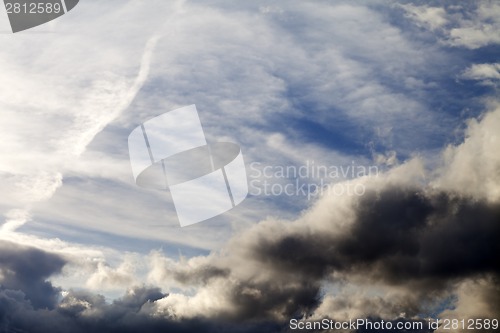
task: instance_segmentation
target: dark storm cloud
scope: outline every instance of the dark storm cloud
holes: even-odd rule
[[[226,269],[233,269],[229,276],[239,281],[235,284],[228,284],[229,296],[232,310],[228,317],[233,320],[302,317],[313,312],[321,300],[321,288],[325,280],[335,276],[348,281],[352,278],[371,284],[403,287],[415,297],[399,304],[399,311],[412,315],[420,314],[427,303],[451,290],[454,284],[468,279],[487,278],[491,281],[499,279],[500,265],[497,259],[500,252],[500,205],[452,193],[426,191],[416,187],[392,186],[369,192],[351,203],[355,214],[354,220],[347,229],[335,232],[336,221],[321,221],[325,225],[331,225],[331,232],[303,228],[296,224],[271,231],[264,226],[259,226],[256,232],[245,234],[246,243],[234,242],[229,251],[233,257]],[[256,262],[264,278],[257,273],[244,278],[238,274],[237,262],[242,264]],[[488,302],[492,314],[499,297],[498,293],[488,296]],[[192,270],[183,274],[192,274],[189,280],[196,281],[200,271]],[[214,265],[220,269],[220,264],[214,260]]]
[[[319,304],[321,296],[319,295],[321,284],[313,279],[298,279],[290,276],[287,280],[276,279],[271,281],[257,282],[250,280],[241,281],[238,285],[233,288],[229,301],[232,303],[233,311],[229,319],[234,320],[250,320],[272,319],[278,317],[291,318],[310,314],[312,310]]]
[[[57,297],[59,292],[58,288],[53,287],[51,283],[45,280],[54,274],[60,272],[65,263],[61,257],[37,249],[21,246],[10,242],[0,241],[0,290],[20,290],[35,308],[53,308],[57,301]]]
[[[357,208],[355,221],[347,232],[339,234],[305,234],[291,232],[276,240],[259,239],[253,250],[255,256],[272,267],[278,267],[283,270],[319,278],[332,270],[364,273],[371,272],[371,276],[392,283],[399,283],[410,280],[449,280],[481,274],[493,273],[497,275],[500,271],[500,264],[497,259],[500,252],[500,205],[446,193],[428,194],[416,188],[400,188],[394,187],[375,192],[367,193],[355,204]]]
[[[343,273],[346,278],[355,277],[369,283],[381,283],[385,285],[397,285],[413,289],[413,294],[420,294],[424,297],[445,291],[454,283],[467,278],[492,277],[497,281],[500,273],[500,263],[497,259],[500,254],[500,205],[448,193],[429,194],[416,188],[393,187],[367,193],[354,204],[356,215],[354,223],[345,231],[338,233],[310,232],[305,234],[302,229],[293,229],[275,238],[263,233],[254,241],[250,252],[252,257],[262,263],[267,269],[275,271],[273,284],[280,285],[292,281],[308,280],[308,285],[317,285],[331,273]],[[409,302],[403,310],[410,314],[416,314],[420,311],[419,304]],[[488,296],[491,309],[500,302],[500,297],[498,293]],[[302,304],[314,305],[318,295],[310,294],[309,302],[305,299]],[[303,288],[295,291],[302,292]]]
[[[202,319],[176,320],[153,316],[148,312],[148,308],[155,299],[161,296],[157,289],[138,288],[130,290],[133,294],[124,297],[108,305],[101,296],[79,292],[71,292],[62,302],[60,307],[54,310],[34,310],[27,301],[13,291],[6,295],[0,291],[0,332],[63,333],[80,333],[97,332],[101,333],[170,332],[186,333],[190,332],[211,333],[228,331],[237,333],[266,332],[277,332],[281,330],[279,325],[271,322],[249,323],[241,323],[217,322],[211,319]]]
[[[500,264],[497,259],[500,252],[500,205],[453,193],[440,192],[402,185],[393,185],[370,191],[351,202],[354,218],[347,228],[336,230],[340,218],[338,214],[321,221],[324,229],[309,228],[296,222],[273,229],[264,223],[231,244],[228,251],[228,262],[216,256],[211,260],[212,268],[205,262],[200,267],[182,271],[183,278],[192,282],[198,281],[209,292],[220,293],[216,284],[211,282],[218,279],[227,280],[226,292],[231,311],[216,314],[220,317],[232,320],[252,320],[309,316],[322,300],[321,290],[325,280],[335,278],[348,282],[353,278],[364,283],[400,287],[412,295],[394,307],[394,313],[406,312],[409,316],[421,314],[429,304],[450,292],[456,284],[469,279],[487,278],[488,284],[499,278]],[[500,300],[497,292],[483,297],[490,306],[490,312],[494,313],[496,303]],[[240,273],[249,270],[250,274]]]

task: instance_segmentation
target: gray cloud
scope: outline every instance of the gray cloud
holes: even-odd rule
[[[329,269],[354,272],[371,272],[379,278],[392,283],[423,279],[450,279],[464,277],[480,273],[499,273],[500,265],[496,260],[500,247],[497,241],[500,236],[500,205],[477,200],[447,193],[429,195],[417,188],[402,188],[394,187],[365,194],[357,204],[356,221],[346,233],[338,235],[331,235],[291,233],[283,236],[278,240],[258,240],[253,250],[259,260],[268,261],[270,267],[280,267],[296,273],[301,272],[306,276],[323,276]]]
[[[346,229],[335,232],[335,226],[339,221],[323,221],[333,232],[305,229],[299,224],[288,226],[274,222],[281,227],[270,231],[267,224],[260,224],[255,231],[243,235],[245,242],[236,242],[229,248],[228,261],[222,263],[231,273],[226,279],[237,279],[237,283],[227,283],[225,300],[229,305],[218,314],[234,319],[286,318],[311,315],[320,302],[322,286],[327,279],[355,280],[361,283],[399,287],[413,293],[417,297],[395,308],[395,313],[403,312],[411,316],[421,313],[430,303],[438,301],[447,296],[455,284],[465,279],[487,277],[498,279],[500,270],[498,260],[500,232],[500,205],[451,193],[429,193],[416,187],[391,186],[378,190],[373,190],[354,202],[355,212],[354,222]],[[220,258],[214,258],[212,269],[191,270],[189,281],[207,280],[207,272],[213,271],[212,278],[217,280],[221,266]],[[244,268],[236,266],[238,262],[250,266],[249,270],[258,270],[253,274],[247,275],[241,272]],[[494,303],[500,299],[497,295],[489,295],[490,314],[494,314]],[[217,284],[211,280],[203,286],[210,291],[219,292]]]
[[[343,234],[318,234],[288,233],[275,240],[261,239],[255,242],[254,254],[271,269],[277,269],[281,277],[301,275],[305,278],[320,280],[333,273],[342,273],[342,278],[348,280],[355,278],[365,283],[382,284],[404,288],[419,296],[414,300],[400,305],[395,312],[404,312],[408,315],[416,315],[424,311],[426,306],[447,295],[456,283],[464,279],[489,276],[498,279],[500,270],[498,260],[500,232],[500,205],[444,193],[429,196],[417,189],[388,188],[365,196],[359,201],[356,222]],[[500,298],[498,293],[488,295],[489,310],[482,315],[493,315]]]
[[[130,290],[130,294],[108,305],[102,296],[80,292],[72,292],[66,295],[56,310],[35,310],[27,300],[23,298],[22,292],[0,290],[0,332],[53,332],[58,333],[69,332],[73,333],[88,332],[116,333],[121,332],[196,332],[223,332],[228,330],[232,332],[245,332],[280,331],[280,325],[270,322],[239,324],[235,323],[219,322],[209,319],[193,319],[179,321],[169,318],[151,316],[148,312],[148,308],[154,300],[164,296],[157,289],[137,288]]]
[[[181,332],[218,332],[228,329],[234,332],[260,332],[268,330],[278,331],[280,324],[270,322],[265,322],[240,324],[223,320],[219,322],[213,318],[194,318],[187,320],[180,320],[154,315],[153,308],[154,302],[167,296],[158,288],[136,287],[131,289],[122,297],[109,304],[102,295],[81,291],[69,291],[63,292],[46,280],[52,275],[60,273],[66,261],[58,255],[35,248],[19,245],[5,241],[0,241],[0,332],[77,332],[156,332],[160,331]],[[213,274],[221,274],[216,269]]]
[[[59,289],[54,287],[50,282],[46,281],[51,275],[60,272],[66,261],[59,256],[36,249],[22,246],[12,243],[4,241],[0,241],[0,290],[7,292],[11,295],[14,291],[18,297],[22,292],[34,308],[52,308],[56,305]]]

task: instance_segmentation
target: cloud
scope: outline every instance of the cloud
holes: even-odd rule
[[[462,78],[474,80],[496,79],[500,79],[500,63],[494,63],[492,64],[475,64],[465,70],[462,75]]]
[[[0,178],[11,195],[0,200],[0,206],[6,206],[12,209],[24,209],[29,213],[35,203],[50,199],[63,182],[63,178],[75,165],[79,165],[79,158],[96,135],[128,107],[148,77],[152,54],[159,37],[151,32],[136,41],[139,52],[124,52],[123,46],[116,42],[106,44],[101,36],[78,38],[66,35],[39,43],[34,43],[28,32],[27,39],[12,39],[0,53],[0,66],[5,75],[0,78],[2,118],[0,129],[4,134],[0,144],[1,163]],[[118,60],[119,56],[113,57],[102,56],[109,53],[119,54],[121,49],[123,58],[138,55],[132,66]],[[95,44],[101,44],[99,55],[93,57],[94,61],[89,61],[91,50],[98,50]],[[63,57],[53,55],[59,49],[66,50]],[[94,45],[74,52],[88,42]],[[12,231],[15,224],[11,224],[6,228]],[[83,12],[89,7],[81,6]],[[16,227],[23,225],[19,222]]]
[[[7,218],[3,225],[2,225],[0,229],[0,233],[8,233],[14,231],[25,223],[31,219],[31,215],[25,210],[15,209],[8,212],[7,212],[6,216]]]
[[[406,12],[408,17],[418,24],[431,30],[437,33],[443,44],[455,47],[463,47],[469,49],[476,49],[490,45],[495,45],[500,43],[500,35],[498,32],[500,28],[500,6],[497,2],[485,0],[472,3],[463,3],[459,5],[440,7],[433,7],[426,5],[422,5],[418,6],[410,4],[406,5],[400,5]]]
[[[35,333],[48,331],[59,333],[69,332],[76,333],[93,331],[106,333],[133,332],[141,331],[146,333],[162,331],[175,332],[219,332],[227,329],[233,332],[260,332],[270,330],[277,331],[281,326],[272,323],[240,324],[224,324],[202,319],[195,319],[187,321],[178,321],[170,319],[152,316],[150,310],[152,302],[164,296],[158,289],[140,287],[129,290],[126,295],[110,304],[106,303],[102,296],[81,292],[70,291],[64,293],[64,297],[57,308],[52,310],[36,310],[24,299],[22,293],[10,290],[0,290],[0,332],[27,331]]]
[[[500,157],[497,152],[497,146],[499,141],[497,130],[500,125],[500,110],[497,101],[491,101],[489,107],[491,111],[484,114],[479,121],[475,119],[469,119],[464,142],[457,146],[449,146],[443,151],[444,164],[439,171],[440,177],[433,182],[434,186],[441,188],[447,191],[452,191],[460,193],[465,193],[479,199],[484,199],[491,202],[496,202],[500,201],[500,175],[497,168],[500,164]]]
[[[459,21],[459,26],[452,28],[449,32],[449,43],[454,46],[462,46],[470,49],[474,49],[488,45],[500,43],[500,35],[498,32],[500,28],[500,5],[493,1],[484,1],[479,3],[475,12],[470,19],[463,19]]]
[[[456,288],[457,301],[454,307],[443,311],[440,315],[441,318],[461,319],[464,318],[479,318],[483,317],[488,313],[497,314],[500,310],[499,303],[500,305],[500,288],[498,284],[498,276],[494,277],[483,277],[464,281],[458,284]]]
[[[448,22],[445,16],[446,12],[443,8],[435,7],[421,6],[417,6],[410,4],[405,5],[400,5],[407,13],[407,17],[411,18],[419,23],[432,30],[440,28]]]
[[[460,76],[461,79],[470,80],[474,80],[479,81],[480,84],[490,86],[496,87],[500,78],[500,63],[486,63],[484,64],[474,64],[464,70]]]
[[[219,332],[221,325],[209,319],[195,319],[187,321],[179,321],[169,318],[155,316],[152,311],[154,302],[167,296],[160,289],[152,287],[136,287],[129,289],[125,295],[108,304],[103,296],[88,292],[71,290],[63,291],[45,280],[49,277],[59,273],[67,261],[60,256],[31,247],[21,246],[10,242],[0,241],[0,332],[24,331],[35,332],[86,332],[90,331],[101,332],[153,332],[163,331],[190,332],[194,330],[200,332]],[[244,325],[227,324],[234,327],[234,332],[258,332],[260,328],[270,326],[261,323]]]
[[[98,290],[119,288],[120,289],[132,285],[137,284],[136,277],[136,271],[139,266],[140,268],[140,259],[131,255],[125,255],[122,262],[115,268],[110,267],[103,259],[97,262],[97,267],[93,273],[90,276],[86,282],[86,286],[91,290]]]
[[[309,277],[313,276],[322,277],[331,269],[338,272],[358,273],[389,283],[398,283],[430,280],[429,286],[439,286],[439,279],[445,280],[482,273],[497,273],[499,268],[495,263],[494,257],[498,250],[495,240],[500,236],[496,220],[500,215],[499,207],[471,201],[439,193],[435,196],[430,196],[415,188],[405,188],[397,185],[377,191],[368,192],[357,202],[356,217],[352,225],[343,234],[322,236],[317,234],[303,236],[301,232],[282,235],[278,240],[262,238],[257,240],[253,250],[259,261],[264,262],[268,261],[270,266]],[[461,247],[448,246],[462,239]]]
[[[3,293],[15,294],[18,299],[22,294],[25,298],[35,309],[44,308],[53,308],[57,304],[59,289],[52,286],[53,285],[45,280],[55,274],[60,272],[65,263],[64,259],[57,255],[47,253],[37,249],[22,246],[12,243],[4,241],[0,241],[0,291]]]

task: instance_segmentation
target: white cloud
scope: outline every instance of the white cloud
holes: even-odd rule
[[[63,177],[69,172],[83,169],[88,175],[93,169],[97,173],[100,168],[99,163],[82,166],[81,156],[95,136],[129,106],[147,78],[155,45],[159,37],[147,28],[143,36],[134,39],[134,50],[115,41],[108,43],[106,35],[91,33],[76,38],[74,32],[53,38],[48,35],[27,33],[19,36],[1,36],[3,47],[0,57],[0,67],[4,74],[0,79],[2,118],[0,125],[2,136],[0,143],[0,177],[5,189],[11,194],[0,199],[0,206],[21,208],[30,211],[33,205],[50,199],[63,184]],[[80,20],[77,14],[73,22],[64,20],[58,21],[66,31],[73,31],[74,23]],[[106,19],[102,18],[96,20],[95,29],[99,30]],[[95,9],[82,5],[77,8],[83,12],[89,10],[95,14]],[[125,5],[117,11],[134,11],[129,5]],[[5,228],[13,231],[13,222],[9,220]],[[115,169],[113,179],[118,174]]]
[[[500,44],[500,3],[493,1],[481,1],[471,19],[463,19],[459,21],[459,26],[450,30],[449,35],[449,43],[454,46],[463,46],[470,49],[474,49],[492,44]]]
[[[490,64],[486,63],[484,64],[474,64],[466,69],[460,76],[460,78],[468,80],[475,80],[480,81],[481,84],[486,85],[490,85],[495,86],[495,84],[500,78],[500,63],[492,63]]]
[[[15,231],[18,228],[31,219],[31,216],[28,211],[20,209],[14,209],[9,211],[8,211],[6,215],[6,219],[4,223],[1,227],[0,229],[0,233],[7,233]]]
[[[119,291],[125,290],[131,286],[140,284],[137,278],[137,271],[141,264],[141,256],[130,254],[125,254],[121,263],[116,267],[111,267],[109,264],[102,260],[98,261],[97,264],[96,270],[90,275],[85,284],[88,289],[98,291],[118,289]]]
[[[498,128],[500,128],[500,108],[497,101],[492,101],[490,107],[491,111],[486,113],[480,120],[470,119],[464,142],[457,146],[448,146],[444,152],[445,164],[443,168],[440,172],[441,176],[434,182],[436,187],[468,194],[479,198],[486,199],[492,202],[498,202],[500,199],[500,175],[499,171],[500,163],[500,156],[498,153],[498,146],[500,143],[500,137],[498,133]]]
[[[490,313],[491,300],[500,292],[498,285],[489,278],[485,277],[476,279],[464,281],[458,284],[456,288],[457,300],[453,309],[449,309],[442,312],[439,317],[444,319],[444,318],[461,320],[464,318],[483,318]],[[441,326],[436,332],[443,332],[444,330]]]
[[[446,18],[446,13],[444,9],[437,7],[421,6],[417,6],[410,4],[405,5],[399,5],[407,12],[407,16],[421,24],[426,27],[432,30],[440,28],[448,22]]]
[[[451,6],[444,8],[437,7],[408,5],[399,5],[408,13],[408,17],[417,23],[437,33],[443,43],[447,45],[458,47],[464,47],[470,49],[475,49],[489,45],[500,44],[500,6],[497,2],[485,0],[466,4],[459,6]]]

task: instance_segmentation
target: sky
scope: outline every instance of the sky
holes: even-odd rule
[[[340,322],[361,319],[416,323],[439,319],[498,318],[500,299],[500,156],[498,152],[500,121],[500,4],[495,1],[267,1],[237,2],[189,0],[181,1],[82,0],[72,11],[43,25],[13,35],[6,12],[0,8],[0,320],[1,332],[291,332],[290,320],[313,323],[326,318]],[[135,185],[127,144],[129,133],[150,118],[195,103],[208,142],[228,141],[239,144],[245,162],[250,193],[244,201],[226,213],[181,229],[170,192],[143,188]],[[362,327],[342,331],[369,331]]]

